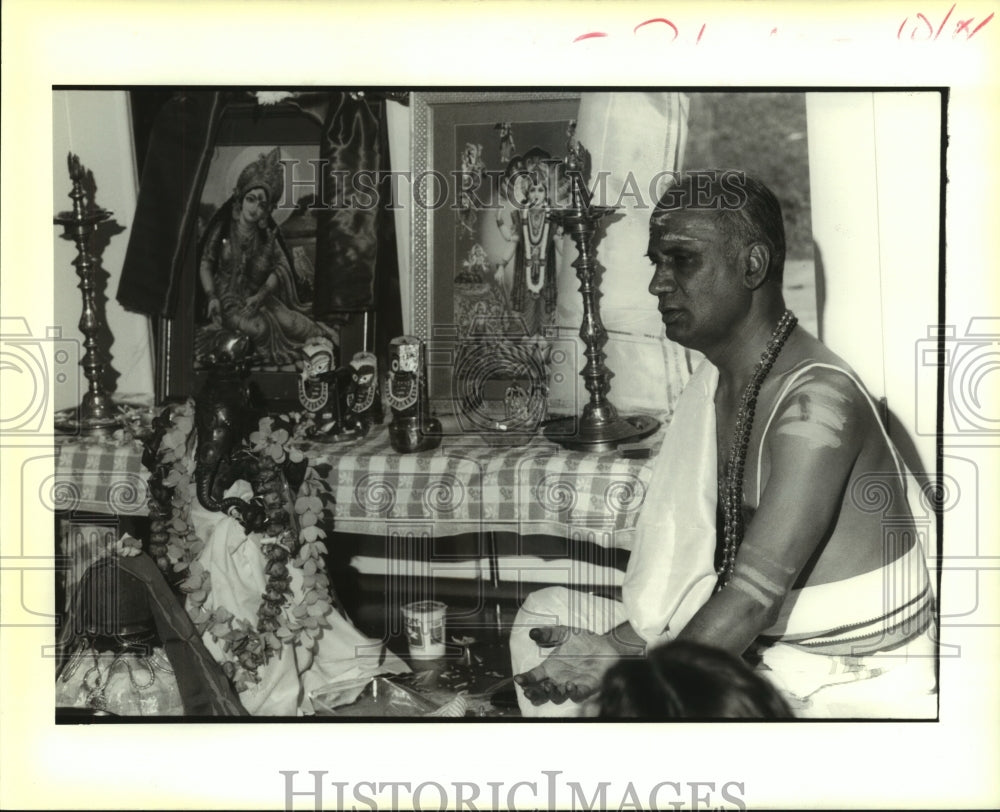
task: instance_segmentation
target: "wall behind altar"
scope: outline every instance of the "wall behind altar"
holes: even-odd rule
[[[136,204],[137,181],[127,93],[123,91],[73,91],[53,91],[53,213],[70,209],[71,202],[67,195],[71,188],[67,167],[67,153],[72,152],[78,155],[84,167],[92,172],[96,183],[95,204],[113,212],[112,222],[125,229],[111,236],[101,258],[102,267],[109,275],[104,288],[104,306],[110,337],[110,365],[117,375],[114,390],[116,397],[153,394],[153,351],[148,317],[125,311],[117,302],[115,297]],[[82,299],[73,263],[77,253],[73,242],[61,238],[61,228],[54,227],[54,325],[62,330],[62,337],[83,342],[78,326],[82,309]],[[80,376],[54,385],[54,408],[59,409],[77,405],[86,389],[87,382],[80,369]]]
[[[933,380],[920,365],[920,345],[938,319],[938,255],[941,111],[939,94],[915,92],[891,93],[806,93],[811,195],[816,258],[826,285],[820,338],[854,367],[874,397],[886,397],[890,415],[889,433],[912,469],[934,472],[935,440],[933,433],[918,433],[918,411],[923,432],[929,424],[933,432],[936,393],[926,385]]]
[[[762,179],[775,194],[782,208],[786,239],[786,255],[783,279],[783,292],[787,306],[798,316],[800,326],[814,335],[819,335],[815,268],[810,196],[808,139],[805,93],[799,92],[748,92],[732,89],[725,92],[689,92],[688,137],[684,157],[684,169],[688,171],[704,168],[739,168]]]

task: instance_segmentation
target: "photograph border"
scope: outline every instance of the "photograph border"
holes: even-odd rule
[[[2,10],[14,33],[5,39],[4,204],[25,216],[4,218],[4,317],[24,322],[26,339],[44,344],[52,317],[52,275],[23,273],[38,263],[38,247],[52,244],[52,200],[65,201],[59,153],[54,185],[44,177],[52,165],[50,88],[70,82],[98,89],[118,83],[125,69],[134,81],[196,85],[207,80],[281,90],[308,81],[367,87],[403,83],[444,86],[461,78],[502,87],[534,80],[542,64],[549,82],[638,84],[660,76],[684,86],[763,86],[790,81],[811,86],[891,85],[901,91],[933,85],[951,87],[945,162],[949,195],[947,308],[934,323],[964,337],[972,319],[996,319],[998,247],[986,237],[996,216],[997,153],[998,3],[969,0],[960,4],[733,4],[535,4],[530,26],[506,4],[422,3],[388,15],[369,2],[304,9],[263,2],[234,37],[231,13],[208,1],[191,15],[176,9],[58,2],[9,0]],[[818,804],[841,808],[994,808],[1000,795],[996,690],[998,654],[996,505],[985,497],[995,490],[1000,470],[996,438],[970,430],[944,438],[945,471],[965,461],[977,474],[942,518],[950,537],[966,544],[946,570],[946,639],[955,656],[942,661],[942,672],[963,690],[948,695],[937,724],[838,724],[762,730],[751,724],[720,729],[701,725],[539,728],[529,748],[520,726],[463,727],[436,734],[423,728],[353,730],[350,748],[339,748],[326,727],[262,728],[223,725],[180,731],[137,725],[127,736],[109,727],[55,728],[42,710],[51,688],[44,678],[51,641],[48,577],[34,579],[31,569],[54,567],[45,538],[29,528],[51,526],[51,514],[29,469],[51,469],[51,438],[3,436],[4,514],[5,612],[2,738],[11,776],[0,792],[11,808],[85,808],[105,801],[111,785],[123,803],[148,807],[330,809],[362,799],[351,790],[383,784],[384,797],[411,782],[437,801],[435,779],[479,806],[565,808],[584,794],[570,795],[566,783],[645,787],[668,780],[690,792],[689,805],[706,809],[705,785],[740,782],[730,808],[798,808]],[[24,377],[3,394],[8,403],[38,387],[52,409],[53,367],[48,380]],[[187,760],[178,781],[164,776],[178,751],[212,755]],[[295,59],[267,58],[288,42],[295,42]],[[831,762],[850,780],[829,781]],[[910,377],[919,355],[902,361]],[[915,781],[913,766],[932,765]],[[74,149],[88,140],[77,131]],[[899,308],[911,301],[903,289]]]

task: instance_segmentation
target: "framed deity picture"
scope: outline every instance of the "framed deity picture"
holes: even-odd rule
[[[356,321],[347,313],[315,317],[313,311],[317,258],[317,214],[323,209],[319,154],[322,122],[295,104],[262,106],[251,103],[228,105],[220,121],[191,226],[197,232],[189,241],[177,317],[161,320],[159,327],[159,400],[197,393],[226,335],[238,332],[250,337],[254,350],[249,370],[269,403],[295,402],[302,346],[316,336],[326,336],[344,351],[341,333],[346,323]]]
[[[487,429],[509,417],[512,408],[522,416],[539,416],[545,398],[537,384],[548,359],[544,345],[554,323],[556,251],[561,247],[555,227],[544,213],[566,187],[562,166],[574,133],[580,93],[524,92],[428,92],[413,94],[413,331],[427,342],[429,396],[436,413],[473,421],[470,427]]]

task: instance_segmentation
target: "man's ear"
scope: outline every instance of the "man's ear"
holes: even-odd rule
[[[761,243],[755,243],[750,246],[745,269],[744,280],[745,286],[751,290],[757,289],[766,281],[770,260],[770,253],[768,247]]]

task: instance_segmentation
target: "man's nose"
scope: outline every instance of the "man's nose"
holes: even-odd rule
[[[649,291],[652,295],[657,296],[663,293],[670,293],[676,291],[676,281],[671,272],[663,267],[658,267],[654,272],[648,288]]]

